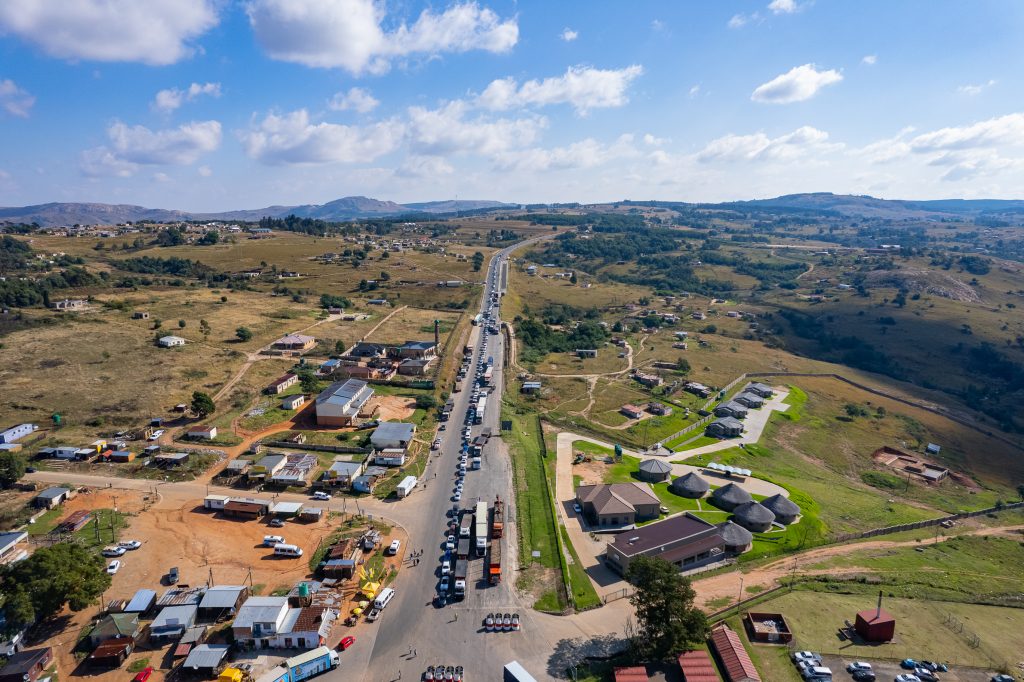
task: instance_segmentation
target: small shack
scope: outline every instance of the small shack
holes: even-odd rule
[[[70,498],[71,492],[68,488],[58,487],[51,487],[42,491],[34,498],[33,505],[38,508],[51,509],[56,507],[62,504]]]
[[[60,532],[69,533],[75,532],[82,529],[92,518],[92,512],[88,510],[79,510],[74,512],[67,517],[60,523],[59,528]]]
[[[223,514],[227,516],[250,519],[256,519],[268,513],[271,504],[267,501],[250,498],[233,498],[223,505]]]
[[[758,672],[740,639],[739,635],[727,625],[720,624],[711,629],[710,644],[722,668],[726,682],[761,682]]]
[[[121,666],[135,649],[136,641],[130,636],[119,636],[107,640],[98,645],[88,657],[88,664],[93,667],[100,668],[116,668]]]
[[[682,653],[678,657],[678,662],[685,682],[720,682],[720,678],[708,652],[702,649]]]
[[[877,608],[863,611],[856,614],[854,629],[859,636],[866,642],[888,642],[894,638],[896,622],[894,617],[882,608],[882,592],[879,592]]]
[[[182,665],[182,670],[209,678],[213,677],[227,655],[230,647],[228,644],[204,644],[197,645],[192,649]]]
[[[144,617],[151,611],[156,602],[157,594],[154,590],[146,589],[140,589],[135,594],[124,609],[124,613],[131,613],[138,614]]]
[[[97,647],[104,642],[114,638],[129,637],[138,642],[143,630],[137,613],[116,613],[109,614],[102,618],[88,635],[90,643],[93,647]]]
[[[0,682],[35,682],[52,662],[53,654],[51,647],[45,647],[38,649],[26,650],[15,653],[7,658],[7,663],[0,671]]]

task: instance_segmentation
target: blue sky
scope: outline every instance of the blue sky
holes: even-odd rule
[[[356,193],[399,202],[473,197],[521,202],[644,199],[719,201],[810,191],[869,194],[890,198],[1019,197],[1024,180],[1024,47],[1024,2],[1004,1],[761,0],[748,2],[579,2],[302,0],[13,0],[0,7],[0,206],[85,200],[204,211],[321,202]]]

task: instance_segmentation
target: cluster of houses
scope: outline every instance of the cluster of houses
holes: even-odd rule
[[[357,343],[343,355],[330,365],[330,371],[334,376],[376,380],[388,380],[397,375],[413,377],[427,376],[432,372],[438,358],[438,343],[434,341],[407,341],[401,345],[364,342]],[[322,367],[320,372],[325,373],[326,367]]]
[[[709,436],[721,438],[735,437],[741,435],[744,429],[742,421],[747,417],[749,409],[757,409],[763,406],[765,399],[771,398],[774,394],[773,389],[765,384],[755,382],[747,385],[735,398],[715,407],[713,413],[717,418],[706,427],[705,433]]]
[[[708,649],[698,648],[678,655],[677,662],[683,679],[687,682],[718,682],[723,679],[732,682],[761,682],[758,672],[749,655],[736,632],[722,622],[712,628],[708,640]],[[650,679],[645,665],[614,668],[614,682],[645,682]]]
[[[232,645],[225,643],[209,643],[208,638],[226,622],[230,622],[230,633],[235,647],[252,650],[295,649],[312,649],[327,643],[344,604],[340,592],[331,589],[336,581],[312,582],[305,580],[284,596],[253,596],[246,585],[205,585],[193,587],[181,585],[167,589],[161,596],[151,589],[140,589],[130,599],[112,602],[86,637],[92,650],[85,662],[92,669],[119,668],[139,645],[160,647],[171,644],[170,656],[174,665],[196,676],[213,677],[222,669]]]
[[[203,503],[203,509],[228,517],[246,520],[256,520],[267,516],[280,519],[289,519],[310,522],[315,522],[323,518],[324,512],[323,508],[306,505],[300,502],[288,502],[284,501],[276,502],[270,499],[250,497],[237,497],[214,494],[205,496]]]

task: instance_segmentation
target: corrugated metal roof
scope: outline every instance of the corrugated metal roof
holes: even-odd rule
[[[228,653],[229,645],[225,644],[202,644],[193,648],[182,665],[186,668],[216,668]]]
[[[240,594],[246,590],[246,586],[214,586],[209,589],[203,597],[199,605],[202,608],[234,608]]]
[[[134,595],[124,610],[126,612],[142,612],[147,610],[154,604],[156,597],[156,591],[147,589],[140,589]]]
[[[707,652],[703,650],[696,650],[680,654],[678,660],[685,682],[721,682],[713,662]]]
[[[711,633],[710,640],[722,662],[726,675],[727,682],[762,682],[749,655],[736,632],[726,625],[722,624],[714,628]]]
[[[650,679],[645,668],[641,666],[635,666],[633,667],[618,667],[614,669],[614,678],[615,682],[646,682]]]
[[[287,597],[256,596],[248,599],[239,610],[233,624],[234,628],[251,628],[253,623],[259,622],[263,623],[276,621],[282,609],[287,607]]]

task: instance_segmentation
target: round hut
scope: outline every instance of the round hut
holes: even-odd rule
[[[709,491],[710,486],[709,482],[692,471],[682,476],[675,478],[669,486],[669,490],[675,494],[683,497],[695,499],[701,498]]]
[[[654,483],[666,481],[669,479],[672,470],[671,465],[663,460],[653,459],[649,459],[642,462],[639,466],[639,476],[641,480]]]
[[[751,532],[739,525],[730,521],[719,525],[719,532],[724,541],[725,545],[724,549],[728,553],[739,554],[747,551],[751,548],[753,537]]]
[[[726,511],[732,511],[737,507],[741,505],[752,501],[751,495],[745,490],[734,483],[730,483],[715,490],[711,496],[711,501],[720,508]]]
[[[793,502],[779,493],[762,501],[761,504],[769,510],[775,515],[775,521],[785,525],[793,523],[800,514],[800,508]]]
[[[776,516],[767,508],[760,503],[751,501],[736,507],[733,511],[734,517],[737,523],[747,529],[753,532],[764,532],[770,529]]]

